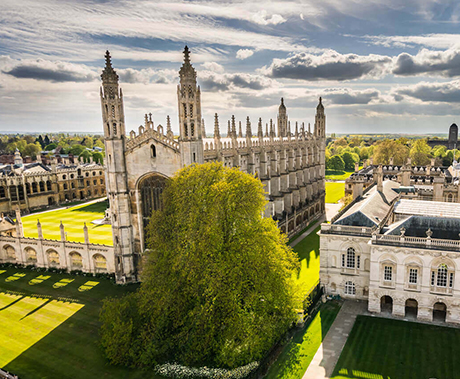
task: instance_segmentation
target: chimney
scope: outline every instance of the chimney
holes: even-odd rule
[[[377,191],[382,192],[383,192],[383,170],[382,165],[379,165],[377,171]]]

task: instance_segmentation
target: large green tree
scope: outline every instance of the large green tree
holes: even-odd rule
[[[111,363],[145,366],[167,361],[196,366],[204,365],[233,368],[260,359],[290,326],[296,318],[295,309],[300,306],[300,295],[295,283],[295,273],[299,267],[298,259],[287,244],[286,236],[281,233],[272,219],[261,217],[266,201],[261,181],[236,169],[225,168],[220,162],[189,166],[181,170],[168,182],[163,194],[163,209],[153,213],[148,228],[148,251],[144,257],[141,287],[136,293],[120,300],[105,301],[102,312],[102,344]]]
[[[386,139],[381,141],[375,146],[373,156],[374,164],[389,164],[392,157],[395,165],[401,165],[405,163],[409,155],[409,151],[408,147],[401,143],[393,140]]]
[[[410,151],[410,156],[412,160],[412,163],[416,165],[426,165],[430,163],[430,155],[431,149],[427,143],[428,142],[424,139],[417,139],[413,144]]]

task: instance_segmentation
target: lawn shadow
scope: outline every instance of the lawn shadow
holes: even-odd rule
[[[87,304],[72,315],[46,335],[6,365],[3,369],[13,373],[23,379],[45,378],[50,379],[86,379],[92,377],[110,379],[126,378],[135,379],[165,379],[155,374],[152,370],[131,369],[127,367],[110,365],[104,356],[99,342],[99,329],[100,325],[98,317],[101,306]]]
[[[51,299],[49,299],[34,309],[32,310],[21,318],[20,321],[21,321],[31,315],[38,311],[44,307],[52,301],[54,301]]]
[[[0,311],[2,311],[14,305],[26,297],[24,296],[22,296],[20,297],[9,304],[1,308],[0,307]],[[8,293],[4,292],[0,292],[3,293],[4,293],[8,295]]]

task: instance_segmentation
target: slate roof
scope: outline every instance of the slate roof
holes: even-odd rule
[[[400,187],[400,183],[390,180],[383,181],[383,192],[377,191],[377,186],[372,187],[369,191],[364,194],[363,197],[357,200],[354,205],[349,208],[334,224],[354,226],[373,227],[378,225],[385,217],[387,215],[393,200],[398,197],[398,193],[394,190]]]
[[[460,204],[458,203],[439,202],[433,201],[412,200],[406,199],[400,199],[395,205],[394,212],[395,214],[410,215],[415,215],[431,217],[435,217],[460,218]]]

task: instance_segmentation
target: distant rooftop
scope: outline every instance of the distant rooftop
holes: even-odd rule
[[[460,203],[455,203],[428,201],[417,200],[401,199],[395,205],[394,212],[395,214],[414,215],[434,217],[455,218],[460,218]]]

